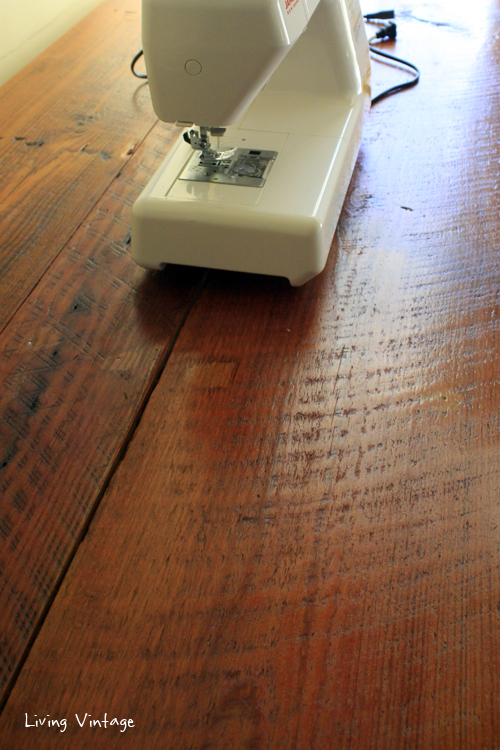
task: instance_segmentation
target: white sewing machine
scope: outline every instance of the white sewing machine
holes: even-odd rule
[[[132,256],[139,265],[157,270],[172,263],[284,276],[295,286],[301,285],[323,270],[358,152],[363,119],[370,103],[370,72],[368,46],[358,0],[143,0],[143,47],[154,110],[162,120],[185,126],[185,131],[134,205],[132,223]]]

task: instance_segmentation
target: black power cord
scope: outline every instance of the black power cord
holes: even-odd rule
[[[382,51],[373,46],[371,42],[379,40],[392,40],[396,39],[397,31],[397,27],[395,22],[381,24],[381,28],[369,41],[369,46],[371,53],[387,59],[391,61],[410,68],[414,75],[413,79],[391,87],[382,92],[372,99],[371,104],[373,106],[386,97],[417,85],[420,79],[420,69],[412,63],[390,54]],[[376,12],[363,16],[367,22],[374,23],[396,18],[393,10]]]
[[[137,62],[143,55],[143,50],[140,50],[134,57],[131,63],[131,70],[134,76],[135,76],[142,79],[147,79],[148,76],[145,74],[140,74],[136,73],[135,68],[135,66]]]
[[[382,11],[374,13],[365,14],[364,16],[365,20],[370,21],[382,20],[395,18],[395,10],[390,10],[388,11]]]
[[[413,70],[415,74],[413,79],[391,87],[374,97],[371,102],[371,107],[383,99],[393,94],[414,86],[418,84],[420,77],[420,72],[418,67],[409,62],[370,46],[370,51],[373,53],[403,65]]]

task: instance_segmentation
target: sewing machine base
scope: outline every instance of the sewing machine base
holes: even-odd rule
[[[258,187],[179,179],[193,155],[192,148],[180,138],[134,205],[132,223],[132,257],[139,265],[153,269],[163,269],[167,263],[182,264],[287,277],[293,286],[300,286],[323,270],[358,151],[361,129],[361,112],[353,109],[346,112],[341,136],[329,137],[235,129],[228,129],[220,148],[234,147],[278,152],[263,187]]]

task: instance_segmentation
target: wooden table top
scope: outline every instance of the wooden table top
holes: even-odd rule
[[[446,0],[412,3],[397,0],[398,42],[384,47],[422,67],[420,85],[380,103],[369,114],[358,161],[324,273],[296,290],[282,279],[177,266],[154,274],[134,266],[129,254],[131,205],[179,132],[153,116],[147,85],[132,77],[127,65],[140,46],[139,0],[108,0],[0,90],[0,611],[1,749],[290,750],[479,750],[500,748],[499,695],[500,650],[499,333],[500,305],[500,7],[497,0],[484,0],[475,7]],[[374,91],[406,75],[374,62]]]

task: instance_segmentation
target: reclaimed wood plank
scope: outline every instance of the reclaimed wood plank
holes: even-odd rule
[[[0,336],[0,609],[2,613],[0,643],[0,694],[5,695],[106,484],[172,344],[192,302],[202,274],[200,269],[168,271],[161,275],[148,274],[131,262],[128,249],[131,205],[165,152],[166,146],[176,132],[170,125],[158,126],[125,167]]]
[[[500,60],[493,39],[500,22],[498,5],[492,0],[467,18],[444,1],[419,7],[400,2],[411,35],[400,51],[423,66],[422,86],[374,109],[326,271],[304,287],[294,290],[281,280],[213,272],[181,333],[122,462],[118,466],[0,719],[0,735],[15,748],[109,747],[189,750],[279,749],[448,750],[498,747],[500,666],[498,524],[499,365],[498,173],[500,121],[495,107]],[[68,727],[34,727],[34,715],[68,720]],[[135,725],[88,727],[105,714]]]
[[[142,85],[127,71],[131,57],[140,46],[140,0],[106,1],[0,89],[0,303],[0,332],[12,316],[150,130],[156,121],[151,105],[147,86]]]

